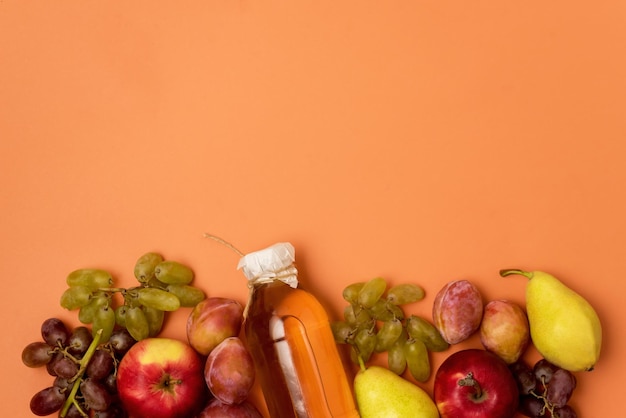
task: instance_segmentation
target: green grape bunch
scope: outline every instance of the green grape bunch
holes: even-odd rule
[[[159,335],[163,325],[166,312],[173,312],[182,307],[193,307],[205,298],[204,292],[191,284],[194,278],[194,273],[188,266],[176,261],[164,259],[162,255],[149,251],[137,259],[133,272],[138,284],[127,288],[115,286],[112,275],[103,269],[83,268],[70,272],[66,279],[67,288],[60,297],[60,305],[67,310],[78,310],[78,318],[80,322],[91,325],[93,335],[100,333],[100,339],[103,343],[108,341],[115,329],[126,329],[136,341]],[[121,295],[122,303],[113,298],[116,294]]]
[[[330,323],[336,343],[351,346],[350,357],[355,364],[366,363],[376,354],[387,353],[388,369],[401,376],[408,368],[410,374],[419,382],[425,382],[430,378],[431,370],[429,353],[447,350],[449,345],[431,322],[416,315],[406,316],[402,306],[420,301],[426,296],[423,288],[414,283],[404,283],[389,287],[385,279],[377,277],[364,282],[355,282],[345,287],[342,293],[343,299],[349,303],[344,309],[343,320]]]

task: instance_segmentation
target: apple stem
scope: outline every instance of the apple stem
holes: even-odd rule
[[[458,383],[459,386],[470,386],[474,388],[475,392],[473,396],[476,398],[481,398],[483,394],[482,388],[476,379],[474,379],[473,374],[472,372],[469,372],[464,378],[459,380]]]
[[[522,275],[531,280],[533,276],[533,272],[529,272],[519,269],[503,269],[499,271],[500,276],[505,277],[511,275]]]

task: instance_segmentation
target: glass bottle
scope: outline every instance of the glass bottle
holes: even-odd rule
[[[288,243],[278,243],[266,249],[243,256],[238,265],[249,280],[250,295],[245,314],[245,335],[257,369],[257,373],[271,418],[354,418],[359,416],[351,388],[331,330],[327,313],[315,297],[298,286],[297,270],[294,265],[295,255],[294,247]]]

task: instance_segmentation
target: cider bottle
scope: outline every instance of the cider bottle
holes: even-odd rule
[[[249,280],[250,295],[245,314],[245,334],[271,418],[355,418],[359,416],[355,404],[353,393],[334,339],[327,314],[317,299],[298,285],[297,269],[294,265],[295,257],[294,247],[288,243],[278,243],[266,249],[242,256],[238,266]]]

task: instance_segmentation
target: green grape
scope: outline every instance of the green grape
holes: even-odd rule
[[[388,351],[391,347],[398,339],[402,334],[404,328],[402,322],[397,319],[393,319],[383,323],[377,333],[377,344],[375,350],[377,352],[383,352]]]
[[[141,308],[143,311],[147,321],[149,329],[149,336],[151,337],[155,336],[160,333],[163,325],[165,315],[164,311],[148,307],[149,306],[142,306]]]
[[[135,340],[138,341],[148,338],[150,330],[148,321],[144,312],[141,307],[136,306],[134,307],[129,307],[126,313],[125,319],[126,325],[126,329]]]
[[[146,287],[162,289],[162,290],[166,290],[168,285],[167,283],[162,282],[155,277],[153,277],[147,282]]]
[[[418,381],[423,383],[429,379],[431,372],[429,353],[424,343],[419,340],[411,339],[406,342],[403,349],[407,364],[407,366],[412,376]]]
[[[384,293],[387,286],[386,281],[382,278],[378,277],[370,280],[363,285],[359,292],[358,297],[358,304],[365,308],[369,308],[373,306],[381,297]]]
[[[393,313],[395,319],[396,318],[402,320],[405,316],[403,311],[402,308],[396,305],[391,304],[387,304],[387,309]]]
[[[134,268],[134,274],[137,280],[141,283],[146,283],[154,277],[156,266],[164,260],[160,254],[153,252],[148,252],[140,257],[136,262]]]
[[[423,299],[425,295],[424,290],[419,286],[415,284],[402,284],[391,287],[387,293],[387,300],[391,303],[395,305],[402,305],[410,303],[416,302]]]
[[[410,337],[414,339],[421,340],[426,346],[428,350],[436,352],[444,351],[449,348],[449,343],[444,340],[440,333],[433,324],[422,318],[414,315],[411,315],[406,322],[406,328]]]
[[[92,297],[89,303],[81,307],[79,311],[78,317],[79,321],[85,324],[89,324],[93,323],[96,312],[103,307],[108,305],[110,299],[105,295],[101,294],[97,294]]]
[[[115,316],[116,324],[121,327],[124,328],[126,327],[126,314],[129,306],[123,305],[119,306],[115,309]]]
[[[344,319],[350,324],[356,326],[367,323],[371,322],[372,318],[367,310],[355,305],[349,305],[344,308]]]
[[[372,329],[362,329],[356,334],[354,342],[356,347],[358,356],[361,358],[363,362],[367,362],[370,358],[375,349],[377,343],[377,339],[376,334]]]
[[[115,310],[111,307],[105,305],[96,310],[93,320],[92,325],[92,335],[95,337],[97,331],[102,329],[102,334],[100,340],[103,343],[108,341],[112,333],[116,323],[115,316]]]
[[[399,375],[403,374],[406,369],[406,359],[404,351],[404,347],[406,343],[406,333],[403,332],[401,335],[389,349],[387,353],[387,357],[388,367],[391,371]]]
[[[357,365],[360,365],[358,350],[357,350],[356,346],[352,345],[350,352],[350,358],[353,363]]]
[[[200,302],[205,299],[205,294],[201,289],[188,285],[171,284],[167,286],[166,290],[171,293],[177,296],[180,302],[180,306],[185,307],[194,307]]]
[[[389,321],[395,319],[403,320],[404,314],[402,310],[399,306],[388,303],[385,299],[379,299],[372,307],[368,309],[371,316],[375,319],[381,321]]]
[[[166,311],[174,311],[180,308],[180,302],[177,296],[164,290],[153,288],[140,288],[137,293],[137,299],[140,304],[159,310]]]
[[[158,280],[168,284],[189,284],[193,279],[194,275],[192,270],[188,267],[178,262],[166,260],[159,263],[155,269],[155,275]]]
[[[344,320],[351,325],[355,325],[356,323],[356,316],[354,311],[354,307],[351,305],[347,305],[344,309],[343,314]]]
[[[67,276],[66,281],[67,285],[71,287],[76,286],[85,286],[92,290],[96,290],[100,288],[107,288],[112,286],[113,280],[111,274],[106,271],[98,269],[79,269],[72,272]]]
[[[70,287],[64,291],[60,299],[60,305],[64,308],[70,310],[78,309],[86,305],[90,302],[92,291],[90,288],[83,286],[74,286]]]
[[[340,344],[349,344],[353,335],[353,327],[346,322],[342,321],[336,321],[331,323],[331,329],[336,342]]]
[[[349,285],[345,287],[342,294],[344,299],[351,304],[358,304],[358,296],[361,289],[365,283],[363,282],[358,282]]]

